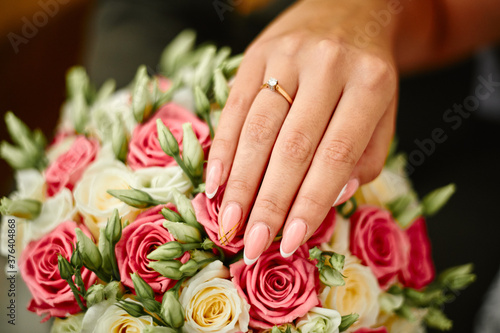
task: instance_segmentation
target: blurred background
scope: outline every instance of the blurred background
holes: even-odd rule
[[[236,52],[241,52],[271,19],[291,2],[278,0],[266,7],[259,7],[261,1],[255,1],[256,9],[244,1],[208,1],[190,0],[176,1],[154,0],[145,1],[133,0],[0,0],[0,113],[2,117],[6,111],[11,110],[32,128],[41,128],[50,140],[59,115],[59,108],[65,97],[65,74],[69,67],[79,64],[86,66],[93,81],[99,86],[107,78],[116,78],[119,87],[130,82],[138,66],[145,63],[154,72],[163,47],[182,29],[193,28],[199,32],[199,41],[215,41],[219,46],[228,45]],[[415,157],[411,177],[418,192],[422,195],[437,187],[456,182],[458,190],[450,202],[439,214],[428,221],[437,271],[450,266],[471,262],[475,263],[478,280],[453,303],[446,307],[446,312],[455,324],[452,332],[472,332],[474,322],[488,289],[500,267],[500,219],[496,209],[500,196],[497,188],[500,184],[500,132],[499,89],[455,129],[443,119],[445,112],[456,104],[463,104],[480,82],[477,78],[492,75],[494,81],[500,81],[499,52],[492,46],[463,61],[435,71],[402,78],[400,92],[399,116],[397,126],[399,149]],[[1,269],[0,278],[0,332],[26,332],[34,327],[39,332],[49,332],[50,323],[39,327],[39,317],[24,310],[29,298],[29,294],[18,276],[17,315],[17,326],[7,325],[6,308],[8,302],[5,275]],[[6,162],[0,161],[0,196],[8,195],[13,189],[13,175]],[[417,143],[430,138],[433,130],[441,127],[447,138],[445,142],[436,144],[432,153],[426,153]],[[0,140],[7,140],[5,124],[0,120]],[[0,258],[0,268],[5,265],[5,258]]]

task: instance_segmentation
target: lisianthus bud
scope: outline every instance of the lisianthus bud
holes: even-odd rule
[[[74,271],[71,265],[66,258],[59,254],[58,257],[58,267],[61,278],[65,280],[68,280],[72,278]]]
[[[331,265],[334,269],[338,271],[342,271],[344,266],[345,258],[345,256],[337,253],[333,253],[331,256],[329,261]]]
[[[173,157],[179,155],[179,145],[177,141],[169,129],[164,124],[161,119],[156,119],[157,126],[158,140],[163,151],[169,156]]]
[[[182,307],[176,295],[177,291],[169,290],[164,294],[162,302],[161,311],[161,316],[165,322],[170,326],[174,328],[179,328],[183,326],[184,322],[184,315]]]
[[[141,209],[161,204],[163,203],[155,200],[146,192],[136,189],[124,189],[122,190],[109,190],[106,192],[117,198],[125,203],[130,206]]]
[[[341,324],[339,326],[339,332],[343,332],[345,331],[358,320],[359,316],[359,314],[354,313],[348,315],[342,316],[341,320]]]
[[[446,331],[451,330],[453,324],[451,320],[445,316],[443,312],[439,309],[432,307],[427,308],[427,313],[424,319],[425,322],[429,327],[439,329],[437,330]]]
[[[73,118],[73,124],[76,132],[84,134],[86,125],[88,120],[89,112],[87,103],[83,92],[82,92],[75,95],[72,100],[73,106],[74,117]]]
[[[167,261],[161,260],[163,261],[152,261],[147,265],[165,277],[169,278],[173,280],[180,280],[183,276],[182,272],[179,270],[182,265],[181,261],[175,260],[165,260]]]
[[[469,264],[453,267],[446,270],[439,275],[438,280],[440,282],[447,287],[453,290],[460,290],[465,288],[473,282],[475,281],[476,277],[472,272],[473,268],[473,264]]]
[[[170,209],[166,208],[163,208],[160,213],[161,213],[166,220],[174,222],[181,222],[183,221],[181,216],[175,212]]]
[[[191,258],[197,262],[199,262],[203,260],[210,259],[214,258],[215,254],[214,253],[210,251],[193,250],[190,252]]]
[[[125,161],[127,155],[128,147],[128,142],[122,122],[118,121],[112,125],[112,147],[114,154],[118,160]]]
[[[119,281],[111,281],[111,282],[107,284],[104,288],[105,298],[109,300],[115,300],[120,298],[124,295],[125,289],[121,282]]]
[[[150,299],[154,299],[154,293],[152,288],[136,273],[131,273],[131,278],[133,282],[135,291],[138,297],[139,297],[145,300]]]
[[[210,104],[209,100],[206,95],[203,91],[199,86],[195,86],[194,89],[194,93],[195,105],[197,113],[202,115],[207,114],[209,113],[210,109]]]
[[[0,213],[5,216],[14,216],[27,219],[32,220],[38,217],[41,211],[42,203],[36,200],[28,199],[24,199],[14,200],[4,197],[0,201]]]
[[[69,99],[72,99],[75,95],[80,94],[85,94],[89,88],[89,79],[85,69],[81,66],[72,67],[67,73],[66,78],[67,95]]]
[[[100,234],[98,242],[98,248],[101,254],[102,264],[100,269],[107,275],[112,275],[113,271],[112,260],[115,260],[110,256],[112,255],[111,251],[114,251],[114,247],[110,244],[109,240],[106,238],[105,233],[105,229],[101,229],[99,230]]]
[[[149,78],[147,72],[146,66],[142,65],[138,68],[134,81],[134,86],[132,94],[132,108],[134,116],[137,122],[140,123],[148,116],[151,110],[152,106],[152,99],[149,90]]]
[[[78,247],[76,247],[73,252],[71,258],[71,264],[74,268],[78,269],[82,268],[83,264],[83,262],[80,251],[79,251]]]
[[[228,77],[234,74],[238,68],[243,58],[243,54],[239,54],[231,57],[224,62],[223,70],[224,74]]]
[[[449,184],[449,185],[439,188],[433,191],[427,195],[423,198],[422,203],[423,208],[425,216],[431,216],[437,213],[447,202],[455,192],[456,188],[455,184]]]
[[[85,298],[87,303],[87,306],[90,307],[105,300],[105,298],[104,285],[98,284],[94,284],[88,288]]]
[[[148,314],[144,311],[144,310],[143,306],[139,304],[134,302],[125,301],[121,301],[117,303],[117,307],[118,306],[134,317],[140,317]]]
[[[154,326],[148,325],[150,326],[146,326],[143,330],[143,333],[176,333],[179,332],[175,329],[169,327],[159,326]]]
[[[218,104],[222,107],[224,107],[225,103],[226,103],[229,91],[228,85],[226,79],[223,74],[220,68],[217,68],[214,72],[214,92],[215,98]]]
[[[404,296],[402,295],[396,295],[388,293],[381,293],[378,299],[380,307],[384,312],[389,313],[393,312],[397,309],[400,308],[404,301]]]
[[[208,89],[211,81],[211,77],[212,67],[214,59],[216,52],[216,47],[213,45],[206,45],[201,54],[199,62],[195,70],[194,77],[194,81],[196,85],[200,86],[201,89],[206,92]]]
[[[175,241],[170,241],[158,247],[153,251],[147,255],[147,258],[151,260],[162,260],[162,261],[174,259],[181,257],[185,252],[183,248],[182,244]]]
[[[178,190],[174,189],[172,193],[175,205],[178,210],[180,215],[186,223],[196,227],[200,226],[197,221],[194,209],[191,202],[185,195],[181,194]]]
[[[109,243],[115,244],[120,240],[122,232],[122,227],[121,222],[118,211],[119,210],[115,209],[114,210],[106,225],[105,232],[105,234],[106,238],[111,242]]]
[[[97,271],[101,268],[102,264],[102,258],[100,253],[97,247],[91,239],[83,233],[81,229],[77,228],[76,227],[75,231],[77,239],[77,246],[82,258],[84,266],[93,271]]]
[[[31,137],[31,132],[25,123],[23,122],[10,111],[5,114],[5,121],[7,129],[13,141],[18,145],[22,146],[22,138],[27,138]]]
[[[187,53],[192,49],[195,43],[196,37],[196,33],[192,30],[184,30],[172,40],[162,53],[160,61],[160,65],[163,73],[169,77],[173,75],[176,71],[180,64],[185,58]]]
[[[195,260],[191,259],[181,266],[179,270],[183,273],[184,276],[193,276],[197,272],[200,267],[200,266]]]
[[[185,223],[177,222],[165,221],[163,224],[164,227],[168,229],[169,233],[173,235],[176,240],[183,243],[198,243],[202,241],[202,237],[200,231],[196,228]]]
[[[191,123],[184,123],[182,127],[183,127],[183,160],[188,169],[190,170],[193,176],[197,177],[201,177],[202,173],[203,173],[204,155],[203,149],[192,128]]]
[[[5,141],[3,141],[0,146],[0,157],[7,161],[11,167],[17,170],[32,168],[36,166],[37,164],[34,156],[29,155],[21,149],[12,145]]]
[[[322,283],[329,286],[341,286],[345,285],[345,282],[343,277],[341,273],[338,271],[329,266],[325,265],[320,271],[320,276],[319,276]]]
[[[322,253],[322,251],[317,247],[315,247],[309,250],[310,259],[313,260],[320,260]]]

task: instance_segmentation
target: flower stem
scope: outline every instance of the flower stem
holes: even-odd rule
[[[67,279],[69,280],[66,280],[70,287],[78,304],[82,311],[86,311],[87,309],[85,305],[83,305],[83,304],[80,297],[80,292],[77,288],[74,283],[71,279]]]
[[[193,186],[195,188],[197,187],[199,183],[191,173],[188,169],[183,161],[180,156],[180,154],[177,154],[173,156],[174,159],[181,168],[186,175],[187,175]]]

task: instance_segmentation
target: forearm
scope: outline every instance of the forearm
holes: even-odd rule
[[[397,28],[394,45],[396,62],[401,72],[406,73],[440,66],[468,56],[481,47],[496,42],[500,40],[500,2],[491,0],[399,0],[403,9],[400,13],[394,15]],[[398,0],[387,0],[389,2]]]

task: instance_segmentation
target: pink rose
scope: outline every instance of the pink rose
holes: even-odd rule
[[[96,140],[88,139],[83,136],[78,136],[73,143],[68,151],[57,158],[47,169],[45,173],[45,177],[47,185],[47,194],[49,197],[55,195],[64,187],[72,190],[77,181],[78,181],[89,164],[93,161],[97,154],[99,148],[99,144]]]
[[[388,333],[387,328],[383,326],[376,328],[361,328],[355,331],[354,333]]]
[[[219,225],[218,220],[220,205],[222,201],[224,193],[223,187],[221,188],[213,199],[210,199],[203,193],[198,194],[192,201],[192,203],[198,222],[203,225],[211,241],[225,250],[225,253],[229,255],[234,255],[244,248],[243,239],[245,228],[240,228],[233,239],[229,242],[222,244],[219,239]]]
[[[138,215],[134,222],[123,229],[122,236],[115,249],[118,266],[122,282],[126,286],[133,289],[133,283],[130,274],[135,272],[150,285],[155,293],[162,294],[177,282],[163,276],[148,266],[151,260],[147,258],[147,255],[159,246],[176,239],[163,226],[164,218],[160,213],[161,209],[166,207],[161,205],[149,209]],[[189,253],[185,252],[179,259],[183,264],[189,260]],[[175,209],[172,205],[167,205],[168,208]]]
[[[370,267],[383,289],[389,286],[395,279],[401,269],[407,265],[409,245],[408,238],[404,232],[396,223],[389,212],[374,206],[362,206],[351,216],[351,222],[350,249],[352,253],[362,260],[363,264]]]
[[[291,322],[297,318],[303,316],[313,307],[319,305],[318,295],[319,285],[318,273],[314,263],[308,259],[309,255],[307,246],[303,245],[290,257],[285,259],[280,255],[279,242],[275,242],[264,252],[253,266],[247,266],[242,259],[230,266],[230,273],[233,281],[241,297],[245,299],[250,306],[250,327],[265,329],[273,326]]]
[[[89,231],[82,225],[78,225],[72,221],[67,221],[58,225],[53,231],[46,235],[41,239],[29,243],[22,253],[19,263],[21,274],[33,297],[28,306],[29,311],[35,312],[39,315],[48,315],[41,321],[44,322],[53,316],[62,317],[80,312],[81,310],[67,282],[60,277],[58,266],[58,253],[70,260],[72,253],[72,249],[76,243],[76,236],[74,231],[76,227],[81,228],[84,233],[90,237]],[[95,274],[85,268],[82,268],[82,278],[86,288],[95,283],[96,279]]]
[[[416,289],[421,289],[430,283],[434,278],[435,274],[435,270],[432,259],[431,252],[431,245],[428,237],[425,219],[423,218],[419,218],[405,231],[409,239],[410,245],[409,259],[407,265],[403,267],[399,275],[400,280],[404,286]]]
[[[206,155],[210,144],[210,134],[208,126],[189,111],[173,103],[170,103],[165,105],[150,119],[146,123],[138,125],[134,130],[129,145],[129,150],[127,158],[128,165],[134,170],[147,167],[160,166],[169,166],[176,165],[175,159],[165,154],[161,148],[158,138],[156,120],[160,118],[170,130],[179,143],[180,150],[182,153],[182,140],[183,136],[182,125],[185,123],[191,123],[194,132],[201,143]]]
[[[307,245],[311,248],[319,245],[326,242],[330,241],[332,237],[334,231],[336,219],[336,210],[332,207],[324,220],[319,227],[307,242]]]

